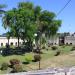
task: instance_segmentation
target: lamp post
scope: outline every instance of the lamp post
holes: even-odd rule
[[[37,33],[34,34],[35,37],[34,44],[36,44],[37,37]]]
[[[37,48],[39,52],[38,52],[39,53],[39,59],[41,59],[41,55],[40,55],[40,48],[39,48],[38,40],[39,40],[40,32],[37,33],[35,34],[34,35],[36,38],[35,38],[35,41],[37,41],[37,44],[36,44],[37,45]],[[38,65],[39,65],[39,70],[40,70],[40,60],[39,61]],[[42,44],[40,43],[40,44]],[[41,42],[41,41],[40,41]]]

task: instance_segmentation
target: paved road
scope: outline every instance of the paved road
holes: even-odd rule
[[[6,75],[75,75],[75,67],[70,67],[72,68],[50,68],[43,70],[32,71],[26,72],[17,73],[9,74],[3,74]]]

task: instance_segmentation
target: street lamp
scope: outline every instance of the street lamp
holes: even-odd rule
[[[38,54],[39,52],[39,60],[40,58],[41,60],[40,50],[38,42],[40,34],[39,32],[34,34],[35,38],[35,44],[37,40],[37,45],[36,43],[37,47],[36,45],[38,52],[39,50]],[[38,66],[39,64],[39,69],[40,71],[40,59],[39,61]]]
[[[37,33],[34,34],[35,37],[34,44],[36,44],[37,37]]]

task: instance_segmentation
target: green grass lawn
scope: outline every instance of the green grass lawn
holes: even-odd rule
[[[75,65],[75,61],[74,58],[75,60],[74,54],[75,56],[74,51],[72,56],[71,53],[72,55],[72,51],[70,51],[72,48],[72,46],[58,46],[58,49],[54,51],[50,49],[52,48],[48,48],[48,50],[43,49],[43,51],[42,49],[43,54],[41,54],[42,59],[41,60],[41,68],[44,68],[42,69],[49,67],[59,67],[57,66],[62,67],[67,66],[71,66]],[[0,65],[4,62],[8,62],[9,64],[10,59],[18,59],[22,62],[25,62],[27,60],[31,63],[27,65],[22,64],[24,65],[23,66],[24,70],[28,70],[26,71],[30,70],[34,70],[38,69],[38,62],[34,62],[30,61],[33,60],[34,53],[30,52],[32,53],[27,53],[23,55],[18,55],[4,56],[6,57],[0,56]],[[61,54],[58,56],[54,56],[57,50],[61,51]],[[1,75],[2,73],[6,73],[9,72],[10,68],[6,71],[2,71],[0,70]]]

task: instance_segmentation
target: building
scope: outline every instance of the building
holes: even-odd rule
[[[49,44],[54,45],[59,45],[59,37],[52,37],[54,38],[50,38],[48,41]]]
[[[65,40],[65,44],[68,45],[75,45],[75,36],[66,36],[64,42]]]
[[[63,33],[58,36],[50,39],[49,42],[50,44],[57,45],[65,45],[63,44],[68,45],[75,45],[75,33],[72,34],[66,33],[65,34]]]
[[[0,47],[6,46],[6,45],[8,42],[8,41],[7,37],[0,37]],[[16,38],[10,37],[9,42],[9,45],[17,46],[18,44],[18,39]],[[20,45],[21,45],[23,41],[20,39],[19,41]]]
[[[63,44],[68,45],[75,45],[75,33],[73,34],[64,36],[62,33],[60,36],[56,36],[49,39],[48,42],[49,44],[54,45],[65,45]],[[0,36],[0,47],[6,46],[6,45],[8,42],[8,40],[6,36]],[[14,37],[10,37],[9,41],[9,45],[18,46],[18,39]],[[20,46],[23,42],[23,40],[20,39],[19,42]],[[33,43],[35,42],[34,40]]]

